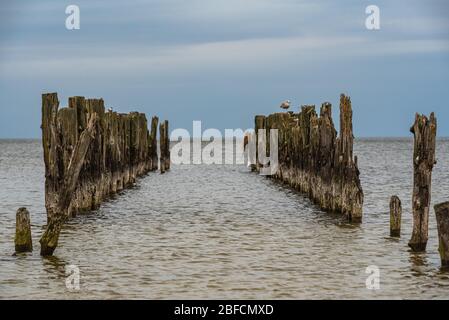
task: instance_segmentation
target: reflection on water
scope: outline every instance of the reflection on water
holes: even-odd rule
[[[245,166],[217,165],[173,165],[171,171],[164,175],[152,173],[140,180],[135,188],[124,191],[91,214],[79,215],[64,227],[55,258],[39,257],[39,239],[46,220],[44,204],[44,175],[40,141],[0,141],[0,298],[66,298],[70,299],[93,298],[287,298],[344,298],[396,299],[401,298],[449,298],[449,273],[440,268],[435,217],[431,213],[428,249],[426,253],[416,254],[409,251],[407,244],[411,234],[412,146],[412,140],[370,140],[356,141],[355,152],[359,157],[362,184],[365,192],[364,220],[361,225],[348,224],[340,215],[321,212],[304,197],[283,184],[249,172]],[[24,205],[31,211],[34,253],[13,256],[14,244],[15,210]],[[438,141],[437,162],[434,173],[432,203],[446,201],[449,194],[449,141]],[[389,238],[389,198],[397,193],[403,204],[402,239]],[[65,267],[71,263],[80,268],[80,291],[70,292],[65,285]],[[366,267],[377,265],[380,271],[380,290],[366,290]]]

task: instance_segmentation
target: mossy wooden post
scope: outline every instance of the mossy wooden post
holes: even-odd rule
[[[402,212],[401,201],[397,195],[391,197],[390,202],[390,236],[393,237],[400,237],[401,229],[401,218]]]
[[[151,124],[150,139],[150,151],[151,167],[151,171],[154,171],[158,170],[158,163],[157,142],[157,131],[159,119],[155,116],[153,117],[152,118]]]
[[[439,252],[440,254],[442,267],[449,268],[449,202],[444,202],[434,206],[436,216],[438,233],[439,245]]]
[[[22,207],[23,208],[19,208],[16,214],[16,222],[15,245],[15,253],[30,252],[33,250],[31,232],[30,215],[27,209]]]
[[[428,224],[431,195],[431,184],[432,170],[435,163],[435,150],[437,122],[433,112],[428,119],[425,115],[416,114],[414,123],[410,130],[414,135],[414,142],[413,165],[414,170],[413,183],[412,209],[413,211],[413,226],[412,237],[408,244],[413,252],[418,252],[425,251],[428,239]]]

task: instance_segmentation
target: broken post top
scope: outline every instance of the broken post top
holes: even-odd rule
[[[392,197],[391,195],[390,204],[390,205],[394,204],[398,204],[401,205],[401,201],[399,197],[397,195],[393,195]]]
[[[434,112],[431,112],[430,116],[428,119],[426,115],[417,113],[415,115],[415,121],[413,125],[411,126],[410,131],[411,133],[415,133],[415,129],[417,128],[421,128],[428,125],[432,124],[436,126],[436,118]]]
[[[436,212],[445,211],[449,214],[449,201],[441,203],[435,205],[434,208],[434,209]]]
[[[420,163],[425,162],[431,169],[435,163],[436,134],[437,126],[437,119],[432,111],[429,118],[424,115],[416,113],[414,123],[410,129],[410,132],[414,134],[414,161],[415,165],[419,165]]]
[[[327,102],[324,102],[321,107],[320,112],[320,117],[327,117],[332,118],[332,107],[331,103]]]

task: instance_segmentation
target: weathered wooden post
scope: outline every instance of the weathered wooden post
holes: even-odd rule
[[[53,213],[52,204],[57,201],[59,173],[58,149],[57,148],[60,139],[57,130],[57,118],[59,105],[59,101],[56,93],[42,94],[42,135],[43,153],[45,165],[45,205],[47,209],[47,222],[49,221]]]
[[[413,230],[411,239],[408,244],[413,252],[425,251],[428,238],[428,224],[431,195],[431,184],[432,170],[435,163],[435,150],[437,123],[434,113],[431,113],[429,120],[425,115],[416,114],[414,123],[410,130],[414,135],[414,144],[413,165],[414,169],[413,186],[412,206],[413,214]]]
[[[169,129],[169,125],[168,120],[165,120],[164,122],[165,126],[164,124],[165,134],[164,132],[165,138],[165,170],[170,170],[170,142]]]
[[[263,168],[264,164],[259,161],[260,159],[264,159],[266,155],[259,155],[259,151],[265,150],[266,153],[266,134],[263,134],[261,130],[266,129],[266,117],[263,115],[256,115],[255,120],[255,127],[256,149],[256,164],[254,168],[252,168],[256,171],[259,171],[262,166]]]
[[[444,202],[434,206],[436,216],[438,233],[439,243],[439,252],[440,254],[442,267],[449,268],[449,202]]]
[[[151,125],[150,138],[150,149],[151,167],[151,171],[154,171],[158,169],[158,164],[157,143],[157,129],[159,120],[157,116],[153,116],[155,117],[152,117]]]
[[[352,106],[350,97],[343,94],[340,95],[340,120],[339,151],[340,155],[338,156],[339,166],[339,171],[340,179],[343,180],[343,192],[344,196],[342,206],[345,213],[350,221],[355,222],[362,222],[363,205],[363,200],[364,196],[360,182],[359,175],[359,170],[357,164],[357,160],[353,155],[353,145],[354,141],[352,117],[353,115]]]
[[[27,252],[31,252],[33,250],[32,243],[31,231],[30,216],[29,211],[25,208],[21,207],[23,208],[19,208],[16,214],[16,222],[15,245],[15,253]]]
[[[166,128],[165,130],[166,122],[164,121],[162,122],[161,122],[159,127],[160,143],[160,172],[161,174],[165,173],[166,169],[166,145],[167,141],[166,136]]]
[[[352,112],[351,101],[349,97],[342,94],[340,98],[340,151],[343,158],[343,163],[349,163],[353,162],[353,142],[354,138],[353,133],[352,116]]]
[[[64,175],[61,180],[52,181],[47,178],[45,182],[57,184],[54,189],[59,190],[57,198],[50,203],[46,203],[48,216],[47,227],[40,240],[41,246],[41,255],[44,256],[52,255],[57,246],[59,238],[60,231],[63,224],[68,217],[68,212],[69,208],[82,166],[89,147],[94,138],[94,134],[97,122],[97,116],[95,112],[90,118],[87,128],[83,131],[75,146]],[[51,143],[49,153],[56,152],[56,149],[61,149],[61,145]],[[56,132],[56,123],[49,123],[49,131]],[[46,169],[53,171],[56,164],[49,162],[50,166]],[[45,97],[43,103],[48,101]],[[57,140],[52,141],[56,142]]]
[[[401,201],[398,196],[395,195],[391,197],[390,202],[390,236],[393,237],[400,237],[401,229],[401,218],[402,212]]]

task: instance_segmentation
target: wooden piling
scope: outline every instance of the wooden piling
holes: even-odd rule
[[[154,116],[155,117],[152,117],[151,125],[150,140],[151,150],[150,154],[151,160],[151,171],[159,170],[158,169],[158,163],[157,142],[157,129],[159,120],[158,117]]]
[[[166,141],[165,146],[166,146],[165,155],[165,168],[166,170],[170,170],[170,148],[170,139],[169,128],[169,124],[168,120],[165,120],[165,137]]]
[[[159,163],[160,168],[160,172],[161,174],[165,173],[165,150],[166,146],[165,145],[166,141],[165,136],[165,124],[163,121],[159,126],[159,133],[160,139],[159,143],[160,147],[160,155],[159,160],[160,158],[160,165]]]
[[[402,212],[401,201],[398,196],[395,195],[391,197],[390,202],[390,236],[393,237],[400,237],[401,229],[401,218]]]
[[[435,149],[437,122],[433,112],[428,119],[425,115],[416,114],[414,123],[410,130],[414,135],[414,142],[413,165],[414,170],[413,183],[412,209],[413,213],[413,230],[411,239],[408,244],[413,252],[425,251],[428,239],[428,226],[429,212],[431,197],[431,184],[432,170],[435,163]]]
[[[23,208],[19,208],[16,214],[16,222],[15,245],[15,253],[30,252],[33,250],[31,232],[30,215],[28,209],[21,207]]]
[[[324,210],[342,213],[352,222],[362,222],[363,191],[360,183],[357,159],[353,155],[352,109],[350,98],[341,94],[340,101],[340,134],[338,138],[332,119],[332,108],[330,103],[323,103],[318,117],[314,105],[302,106],[300,113],[277,113],[267,116],[255,116],[255,130],[266,128],[268,138],[270,129],[278,129],[278,151],[279,169],[272,177],[281,180],[307,195],[313,201]],[[257,152],[256,171],[260,171],[259,156]],[[257,145],[261,142],[258,138]]]
[[[435,205],[434,208],[436,216],[438,233],[439,245],[439,252],[440,254],[442,267],[447,268],[449,267],[449,202],[446,202]]]
[[[266,119],[267,118],[263,115],[257,115],[255,118],[255,127],[256,149],[256,162],[255,166],[252,166],[252,171],[259,171],[262,166],[263,168],[263,164],[258,160],[262,157],[259,156],[259,151],[263,150],[267,150],[263,148],[265,148],[266,135],[263,135],[259,134],[259,130],[264,129],[265,129]]]
[[[163,173],[170,169],[170,144],[168,126],[168,121],[166,120],[162,122],[161,123],[159,128],[160,134],[160,172]]]
[[[127,114],[120,114],[111,110],[105,112],[104,101],[100,99],[86,99],[82,97],[69,97],[69,107],[59,109],[59,102],[56,93],[42,94],[42,140],[44,153],[45,171],[45,203],[47,211],[47,227],[41,239],[41,255],[52,255],[57,245],[61,228],[66,219],[80,212],[98,208],[102,202],[112,194],[132,185],[138,177],[143,175],[157,167],[157,154],[156,135],[157,117],[152,120],[152,133],[148,131],[147,122],[145,114],[134,112]],[[153,160],[156,153],[156,161]]]
[[[51,207],[47,208],[48,220],[46,229],[40,240],[41,248],[41,255],[45,256],[52,255],[57,246],[62,225],[69,216],[69,208],[78,180],[81,169],[84,163],[84,160],[91,143],[94,138],[94,132],[97,121],[97,117],[95,113],[90,119],[88,126],[82,133],[74,148],[72,154],[62,181],[52,181],[56,184],[61,184],[57,186],[59,193],[56,202],[51,204]]]

